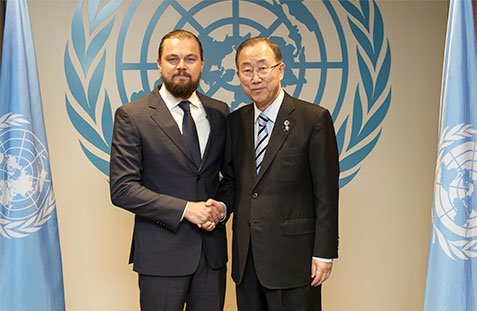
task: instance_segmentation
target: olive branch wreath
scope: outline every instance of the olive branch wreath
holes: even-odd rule
[[[432,211],[433,217],[432,225],[434,234],[433,237],[433,244],[437,236],[438,242],[442,249],[448,257],[455,259],[454,255],[462,260],[466,260],[477,256],[477,239],[471,240],[448,240],[439,229],[435,222],[435,211],[436,207],[434,206]],[[439,140],[439,146],[437,162],[438,164],[442,163],[442,160],[445,154],[445,148],[458,141],[477,135],[477,130],[473,129],[471,124],[459,124],[450,129],[446,127],[443,131]],[[438,204],[438,193],[436,190],[435,193],[434,204]],[[436,181],[436,187],[438,186]],[[437,177],[437,170],[436,175]]]
[[[337,139],[339,148],[341,173],[340,182],[340,187],[344,187],[356,176],[360,169],[359,163],[373,150],[382,132],[382,122],[388,111],[391,100],[391,86],[388,87],[390,74],[391,56],[389,40],[384,41],[384,29],[382,16],[375,1],[359,1],[359,7],[346,0],[339,1],[348,14],[348,24],[357,43],[356,50],[357,60],[360,77],[360,81],[356,87],[353,105],[352,117],[348,114],[337,132]],[[351,132],[348,138],[346,134],[351,125]],[[349,143],[345,146],[346,137]]]
[[[51,213],[55,208],[55,202],[53,192],[51,189],[45,203],[45,208],[41,208],[39,213],[27,219],[14,221],[0,217],[0,235],[6,238],[23,238],[41,229],[41,228],[51,217]],[[23,126],[31,123],[20,114],[8,113],[0,117],[0,134],[4,131],[12,127]],[[8,190],[5,186],[4,191]]]
[[[88,24],[83,23],[82,12],[87,2],[80,2],[76,8],[72,22],[72,38],[73,48],[70,48],[68,41],[65,50],[64,64],[68,87],[74,100],[66,93],[65,100],[68,115],[74,127],[80,135],[79,143],[87,157],[103,174],[108,175],[109,171],[109,158],[111,143],[113,124],[111,103],[106,89],[101,90],[104,76],[106,59],[106,49],[103,48],[111,33],[115,18],[110,16],[122,5],[123,0],[111,0],[102,9],[98,10],[99,0],[89,0],[87,4],[88,14]],[[74,60],[80,64],[81,73],[77,72],[73,64],[73,58],[69,52],[73,52]]]

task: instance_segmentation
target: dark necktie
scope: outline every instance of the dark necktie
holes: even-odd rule
[[[196,165],[199,166],[201,162],[201,156],[199,143],[197,131],[195,124],[190,111],[190,101],[181,101],[179,104],[180,108],[184,111],[182,126],[183,136],[187,146],[189,150]]]

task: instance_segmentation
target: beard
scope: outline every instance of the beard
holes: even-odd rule
[[[170,80],[163,77],[163,82],[167,90],[175,97],[185,99],[189,98],[193,93],[199,86],[200,82],[200,75],[197,80],[193,80],[191,76],[186,73],[182,73],[182,75],[185,75],[190,78],[187,80],[178,80],[174,81],[175,74]]]

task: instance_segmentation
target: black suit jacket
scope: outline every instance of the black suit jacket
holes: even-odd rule
[[[224,103],[202,95],[198,95],[207,112],[207,117],[210,124],[210,133],[200,168],[195,165],[177,125],[156,88],[148,96],[118,108],[115,114],[114,132],[112,142],[110,168],[110,190],[113,204],[135,213],[135,220],[130,262],[134,264],[134,270],[140,273],[149,275],[172,276],[193,274],[198,264],[202,248],[205,247],[206,257],[211,267],[215,269],[221,268],[226,264],[227,258],[225,228],[220,225],[212,232],[206,232],[186,220],[180,221],[187,201],[201,201],[215,196],[219,185],[219,170],[222,164],[225,135],[225,120],[229,107]]]
[[[224,178],[218,196],[234,214],[233,219],[233,252],[232,275],[235,282],[240,283],[243,275],[250,242],[253,252],[257,275],[262,285],[268,288],[290,288],[308,285],[311,281],[311,257],[336,258],[338,245],[338,189],[339,169],[337,145],[332,120],[328,111],[322,107],[299,100],[285,94],[266,151],[259,175],[256,175],[254,155],[254,112],[253,105],[246,106],[230,114],[227,120],[226,154],[224,166]],[[289,123],[288,128],[284,124]]]

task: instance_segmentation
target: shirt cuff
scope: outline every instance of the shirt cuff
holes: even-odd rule
[[[220,201],[217,201],[222,204],[224,208],[224,215],[222,219],[220,221],[221,223],[225,221],[227,217],[227,208],[226,204]]]
[[[332,263],[333,261],[333,259],[324,258],[318,257],[312,257],[313,259],[327,263]]]
[[[182,215],[180,219],[180,222],[182,222],[185,216],[186,211],[187,207],[188,202],[189,203],[187,200],[186,206],[184,208]]]

